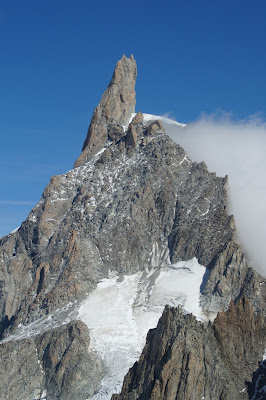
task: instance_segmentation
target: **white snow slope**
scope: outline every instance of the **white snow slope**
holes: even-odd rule
[[[78,318],[85,322],[90,330],[91,343],[90,350],[96,352],[102,359],[108,372],[101,383],[101,391],[94,396],[93,400],[105,400],[110,399],[112,394],[121,390],[123,379],[128,370],[139,357],[144,346],[147,333],[149,329],[156,327],[158,321],[166,304],[173,306],[182,305],[186,311],[192,313],[200,320],[204,321],[204,317],[199,303],[200,287],[206,269],[194,259],[189,261],[181,262],[174,265],[157,268],[150,268],[130,276],[126,276],[121,279],[115,274],[108,279],[104,279],[83,303],[80,308]]]

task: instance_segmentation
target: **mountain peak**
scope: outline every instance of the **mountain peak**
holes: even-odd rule
[[[136,102],[135,97],[135,87],[137,72],[137,67],[133,55],[128,58],[124,55],[117,63],[111,80],[101,99],[99,105],[95,108],[85,141],[81,153],[75,164],[75,168],[86,163],[88,159],[100,150],[108,138],[108,127],[114,124],[118,124],[122,126],[128,124],[130,117],[135,111],[135,106]]]

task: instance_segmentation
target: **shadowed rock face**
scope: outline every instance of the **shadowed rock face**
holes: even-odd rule
[[[258,368],[253,375],[252,383],[250,383],[249,388],[250,399],[253,400],[265,400],[266,396],[266,360],[260,362]]]
[[[152,330],[148,333],[145,347],[139,361],[134,365],[125,378],[121,395],[113,395],[111,400],[142,400],[146,399],[163,400],[197,400],[201,399],[210,400],[218,399],[223,400],[240,400],[249,398],[245,385],[245,380],[250,380],[253,372],[261,355],[260,346],[265,340],[265,323],[262,315],[256,315],[252,307],[244,297],[234,306],[233,301],[227,312],[219,313],[213,324],[205,325],[199,322],[191,315],[184,315],[180,309],[166,307],[156,329]]]
[[[89,353],[88,348],[90,342],[88,328],[82,321],[74,321],[61,327],[27,339],[12,341],[5,343],[0,346],[0,353],[1,365],[5,367],[0,369],[0,400],[35,399],[39,399],[44,397],[50,400],[62,399],[67,400],[72,400],[73,396],[77,400],[84,400],[91,396],[99,389],[101,377],[103,373],[103,366],[101,361],[93,354]],[[42,397],[43,392],[47,394]]]
[[[132,55],[128,58],[124,55],[121,60],[118,61],[111,81],[103,95],[101,101],[94,111],[91,123],[88,130],[87,136],[82,149],[82,152],[75,164],[76,167],[83,165],[95,154],[101,149],[108,139],[108,130],[112,130],[112,125],[118,124],[121,126],[127,125],[131,116],[135,111],[135,87],[137,72],[136,63]]]
[[[168,359],[172,360],[165,370],[166,376],[170,370],[180,381],[181,393],[191,390],[211,396],[213,376],[221,374],[223,383],[216,382],[215,391],[223,396],[222,387],[227,388],[233,373],[226,363],[226,354],[242,385],[248,374],[244,367],[239,369],[236,361],[246,356],[240,347],[235,360],[231,354],[237,346],[238,330],[233,330],[231,335],[232,347],[226,345],[226,338],[234,324],[245,334],[242,339],[247,347],[251,337],[251,347],[247,354],[256,353],[266,345],[260,341],[261,323],[257,321],[252,307],[265,316],[266,281],[248,265],[240,246],[235,240],[235,219],[227,213],[227,177],[221,178],[209,172],[205,163],[192,162],[183,149],[167,136],[160,120],[144,123],[143,116],[139,111],[128,126],[129,119],[135,107],[135,94],[136,64],[132,56],[128,59],[124,56],[117,64],[113,77],[99,105],[95,110],[83,149],[74,169],[63,175],[52,177],[39,202],[19,229],[14,233],[0,239],[0,334],[11,341],[0,343],[0,356],[4,373],[0,395],[0,399],[18,400],[19,396],[25,400],[40,396],[44,387],[48,394],[47,399],[88,399],[100,385],[103,368],[98,358],[84,350],[89,346],[89,337],[85,327],[74,321],[75,309],[110,272],[114,271],[122,277],[150,267],[159,269],[166,261],[174,263],[196,257],[207,269],[201,289],[201,304],[206,314],[228,309],[231,300],[238,301],[235,309],[230,306],[230,314],[221,314],[212,328],[200,324],[191,316],[184,316],[180,310],[167,311],[162,320],[155,344],[163,337],[168,354],[147,363],[146,373],[148,386],[142,385],[142,378],[134,378],[141,395],[154,386],[153,393],[159,399],[163,392],[160,381],[153,382],[153,370],[160,369]],[[176,358],[170,358],[173,343],[180,343],[181,349],[177,354],[182,374],[175,369]],[[21,335],[22,331],[37,322],[40,329],[30,338]],[[167,393],[176,393],[176,385],[173,380]],[[220,365],[215,375],[211,371],[215,364]],[[122,395],[135,398],[130,386],[130,392]],[[243,296],[251,303],[241,303]],[[181,342],[175,342],[177,337],[182,338]],[[69,325],[61,324],[72,320]],[[257,339],[257,347],[252,347]]]

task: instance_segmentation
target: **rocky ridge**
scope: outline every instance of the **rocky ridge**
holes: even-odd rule
[[[242,298],[235,306],[232,301],[228,311],[219,313],[213,324],[205,325],[199,322],[191,315],[185,315],[181,309],[166,307],[156,329],[150,331],[147,337],[146,344],[138,362],[134,365],[125,378],[121,395],[113,395],[112,400],[170,399],[193,400],[203,399],[208,400],[218,399],[222,400],[241,399],[249,399],[245,382],[250,379],[252,372],[257,364],[257,360],[261,355],[257,347],[257,341],[262,345],[265,340],[265,320],[260,316],[254,315],[253,309],[246,298]]]
[[[227,177],[219,178],[213,173],[209,173],[205,164],[192,162],[181,147],[171,141],[159,120],[146,121],[139,111],[130,122],[135,105],[136,64],[132,56],[128,59],[124,56],[117,64],[113,77],[98,106],[95,110],[81,154],[73,170],[63,175],[52,177],[39,202],[17,232],[0,239],[0,310],[2,339],[7,340],[1,344],[0,355],[5,365],[3,382],[10,380],[10,384],[5,392],[5,399],[15,399],[16,394],[11,387],[24,388],[23,398],[32,400],[33,394],[46,392],[49,400],[57,398],[68,399],[71,395],[85,400],[85,391],[90,397],[99,387],[104,368],[99,359],[88,351],[89,334],[85,327],[70,327],[61,323],[74,324],[75,309],[92,291],[100,281],[114,271],[122,276],[140,271],[145,267],[159,268],[167,262],[172,263],[196,257],[207,269],[201,288],[201,302],[206,314],[212,317],[219,311],[227,310],[232,300],[240,305],[245,297],[250,316],[246,323],[252,331],[252,318],[261,320],[265,315],[266,281],[249,266],[240,246],[235,239],[235,219],[227,213]],[[26,338],[19,332],[43,318],[46,322],[33,338]],[[194,328],[200,331],[199,340],[208,341],[210,336],[213,343],[218,344],[213,328]],[[66,360],[59,355],[55,361],[48,358],[63,352],[64,345],[69,349],[67,359],[74,367],[73,371],[66,371]],[[266,338],[254,343],[254,354],[261,354]],[[72,349],[71,343],[78,341],[84,352],[83,358]],[[29,363],[36,372],[36,381],[28,382]],[[26,357],[14,358],[12,364],[8,362],[8,355],[16,354],[17,348]],[[39,356],[26,358],[28,350],[35,347]],[[186,325],[199,326],[193,317],[183,316],[188,321]],[[23,383],[13,370],[22,371]],[[62,391],[66,380],[68,394]],[[81,392],[77,391],[77,382],[81,382]],[[246,378],[242,375],[241,382],[244,388]],[[48,322],[51,315],[55,323]],[[51,353],[44,352],[48,348],[52,349]]]

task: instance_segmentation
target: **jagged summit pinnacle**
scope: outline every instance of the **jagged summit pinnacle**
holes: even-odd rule
[[[137,72],[137,67],[133,55],[128,58],[124,55],[117,63],[111,80],[101,99],[99,105],[95,108],[85,141],[82,149],[82,153],[77,160],[74,167],[77,167],[84,164],[89,158],[102,148],[104,144],[108,139],[108,130],[111,125],[126,125],[129,121],[130,117],[135,111],[135,106],[136,102],[135,97],[135,87]]]

